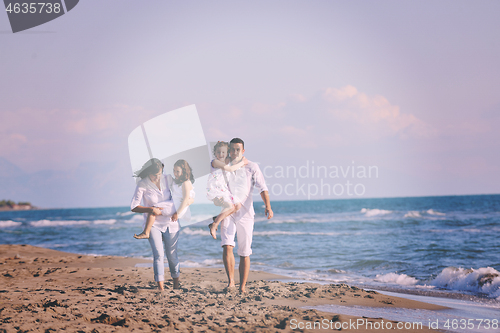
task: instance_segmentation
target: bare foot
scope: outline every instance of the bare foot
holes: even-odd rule
[[[164,283],[163,281],[159,281],[158,283],[158,287],[160,291],[164,291]]]
[[[173,289],[180,289],[180,285],[179,278],[174,278],[173,281]]]
[[[223,290],[224,292],[228,292],[235,289],[236,287],[234,282],[232,282],[228,284]]]
[[[210,223],[208,227],[209,227],[211,236],[215,239],[216,239],[216,233],[218,225],[215,224],[215,222],[211,223]]]
[[[236,290],[236,286],[234,285],[229,286],[229,285],[223,289],[223,292],[228,293],[230,293]]]
[[[246,292],[245,288],[240,288],[239,291],[241,294],[245,294]]]
[[[134,236],[133,237],[137,239],[147,239],[149,238],[149,234],[147,234],[144,232],[143,232],[138,235],[134,234]]]

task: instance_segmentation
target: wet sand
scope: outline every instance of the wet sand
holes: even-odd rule
[[[376,318],[356,317],[303,309],[304,307],[326,304],[335,304],[347,306],[359,305],[363,306],[439,310],[440,306],[392,296],[388,296],[346,285],[322,285],[310,283],[282,282],[286,277],[251,270],[246,294],[241,294],[236,290],[224,291],[226,277],[223,269],[213,268],[181,268],[181,289],[173,291],[171,280],[166,280],[165,291],[158,292],[151,267],[135,267],[139,263],[152,263],[147,260],[107,256],[97,257],[67,253],[26,245],[0,245],[0,332],[58,332],[64,330],[70,332],[162,332],[178,330],[182,332],[323,332],[338,328],[346,332],[382,332],[380,324],[390,322],[396,332],[397,322]],[[438,332],[425,327],[413,331],[421,332]],[[371,325],[380,329],[365,329]]]

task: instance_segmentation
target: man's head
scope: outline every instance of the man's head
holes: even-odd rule
[[[238,160],[242,158],[245,151],[244,147],[244,143],[242,139],[238,138],[233,138],[230,142],[230,156],[231,160]]]

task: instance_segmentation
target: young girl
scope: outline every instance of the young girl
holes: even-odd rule
[[[216,233],[218,226],[223,219],[237,211],[241,208],[241,204],[237,198],[233,197],[228,187],[228,182],[223,171],[232,172],[248,164],[248,160],[244,157],[237,163],[231,166],[226,164],[226,160],[228,153],[229,144],[226,142],[218,141],[213,150],[215,158],[211,163],[211,174],[209,175],[207,187],[207,198],[213,201],[217,198],[221,198],[223,202],[222,205],[222,211],[218,216],[214,218],[214,222],[209,224],[210,233],[213,238],[216,239]]]
[[[194,178],[191,168],[187,161],[180,159],[174,165],[173,173],[175,178],[173,180],[171,176],[168,178],[172,195],[172,199],[176,208],[176,212],[172,216],[172,220],[178,220],[182,223],[188,223],[192,217],[188,206],[193,203],[195,195],[194,188],[193,189]]]
[[[166,175],[167,185],[169,186],[175,208],[175,212],[171,217],[172,222],[178,220],[185,223],[189,221],[191,216],[189,208],[189,205],[193,203],[195,194],[192,183],[194,183],[194,179],[191,168],[185,160],[178,160],[174,165],[173,171],[175,179],[173,179],[171,175]],[[151,229],[154,223],[156,218],[154,214],[148,214],[146,225],[142,233],[138,235],[134,234],[134,238],[139,239],[148,239],[150,234]],[[162,216],[163,214],[163,209],[167,210],[172,206],[172,201],[157,202],[154,207],[162,210]],[[139,175],[137,177],[145,178]],[[155,180],[151,179],[152,183]]]

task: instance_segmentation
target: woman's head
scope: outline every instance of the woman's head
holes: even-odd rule
[[[214,157],[218,160],[224,162],[228,154],[229,146],[230,145],[226,142],[222,141],[218,141],[214,147],[213,150]]]
[[[194,177],[192,173],[192,170],[190,166],[187,161],[181,159],[174,163],[173,174],[174,172],[175,182],[178,184],[180,184],[188,180],[190,180],[193,184],[194,182]]]
[[[158,159],[154,158],[152,158],[144,164],[140,170],[135,173],[135,177],[139,177],[139,178],[143,179],[149,176],[151,180],[154,181],[152,178],[159,178],[161,175],[163,171],[164,166],[162,162]]]

